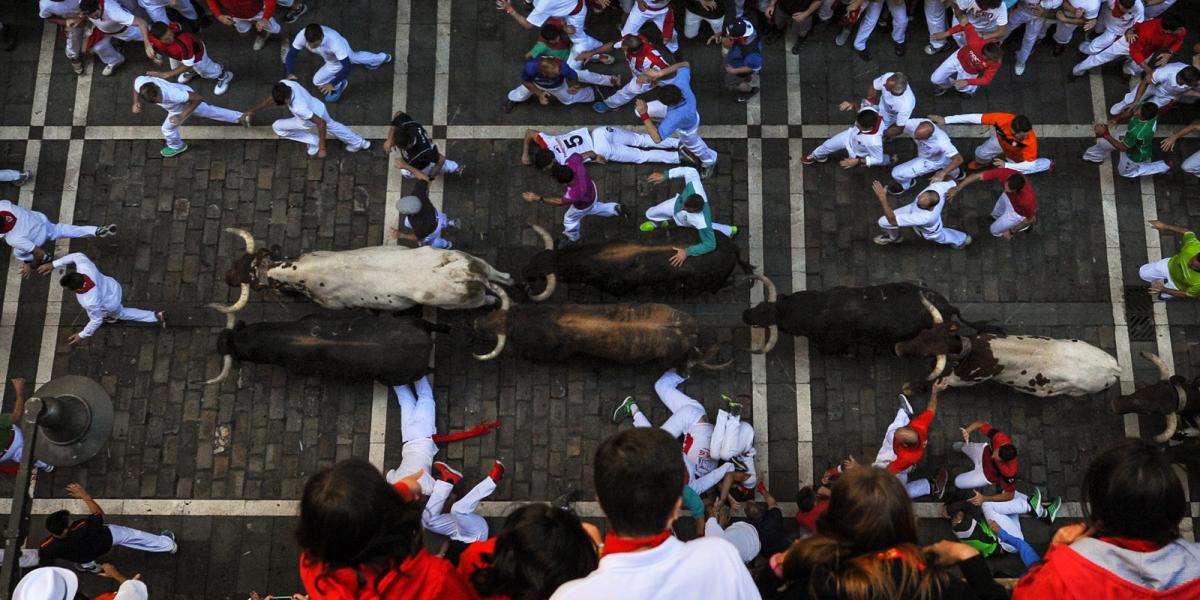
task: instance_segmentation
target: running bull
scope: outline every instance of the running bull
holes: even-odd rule
[[[717,249],[705,254],[691,257],[677,268],[668,263],[676,249],[696,244],[699,239],[698,230],[681,227],[663,227],[628,238],[591,242],[582,242],[555,249],[551,235],[547,230],[531,222],[529,226],[542,238],[545,248],[533,257],[522,273],[528,287],[533,287],[540,279],[545,281],[544,291],[531,295],[531,299],[540,302],[552,296],[560,279],[566,282],[587,284],[615,296],[623,296],[641,287],[649,287],[661,292],[674,293],[714,292],[729,286],[734,268],[739,266],[744,273],[753,273],[753,266],[741,259],[739,248],[725,235],[716,235]]]
[[[772,281],[760,275],[751,275],[765,286],[766,301],[743,312],[743,322],[757,328],[768,328],[766,343],[754,352],[770,352],[777,342],[779,329],[790,335],[806,337],[823,354],[842,354],[859,344],[890,351],[896,343],[911,339],[934,323],[922,302],[925,298],[943,312],[978,330],[985,326],[964,320],[956,307],[935,291],[912,283],[901,282],[865,287],[837,287],[823,291],[801,291],[779,297]]]
[[[950,386],[963,387],[992,380],[1032,395],[1043,397],[1063,394],[1077,396],[1100,392],[1110,387],[1117,381],[1120,371],[1116,358],[1098,348],[1078,339],[1062,340],[1038,336],[1012,336],[988,334],[969,336],[956,335],[957,324],[945,322],[939,309],[922,296],[921,301],[932,318],[933,325],[912,339],[895,344],[895,353],[902,357],[936,357],[935,365],[928,377],[929,382],[945,376]],[[903,387],[907,394],[928,382],[911,382]]]
[[[1184,419],[1185,427],[1190,423],[1192,427],[1196,427],[1196,420],[1200,415],[1200,377],[1189,382],[1184,377],[1172,375],[1166,364],[1156,354],[1145,352],[1140,354],[1159,369],[1160,381],[1129,394],[1123,395],[1113,400],[1112,407],[1117,414],[1137,413],[1142,414],[1160,414],[1166,416],[1166,428],[1154,438],[1160,444],[1174,437],[1179,426],[1180,416]]]
[[[232,287],[241,287],[240,298],[232,305],[220,308],[221,312],[237,312],[248,302],[250,289],[272,288],[300,294],[329,309],[364,308],[387,311],[401,311],[418,304],[449,309],[468,309],[495,303],[496,299],[486,293],[500,289],[495,283],[512,284],[512,278],[506,273],[499,272],[484,261],[461,251],[435,249],[430,247],[376,246],[344,251],[318,251],[307,253],[296,259],[276,260],[266,248],[255,251],[255,240],[248,231],[227,227],[225,231],[244,239],[246,251],[226,273],[226,282]]]
[[[697,346],[699,327],[697,321],[690,315],[663,304],[535,305],[511,306],[506,295],[501,293],[502,308],[475,320],[474,329],[477,334],[496,337],[496,345],[492,351],[474,357],[484,361],[497,358],[510,343],[524,358],[537,361],[560,361],[575,355],[584,355],[626,364],[660,363],[668,366],[686,369],[694,365],[709,369],[722,369],[732,364],[732,360],[721,364],[711,363],[718,350],[715,345],[703,353]]]

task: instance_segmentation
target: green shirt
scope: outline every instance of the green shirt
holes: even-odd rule
[[[705,515],[705,509],[702,499],[689,486],[685,485],[682,492],[683,506],[689,510],[694,518],[703,519]]]
[[[553,49],[545,43],[538,41],[530,52],[531,58],[538,58],[542,56],[550,56],[565,61],[569,59],[571,49],[568,47],[561,49]]]
[[[1152,158],[1154,133],[1156,128],[1157,117],[1144,122],[1135,116],[1130,119],[1128,127],[1122,141],[1127,148],[1126,153],[1130,160],[1140,163],[1150,162]]]
[[[1200,273],[1194,270],[1188,266],[1192,259],[1200,253],[1200,241],[1194,232],[1189,231],[1184,234],[1182,247],[1176,255],[1169,259],[1168,270],[1172,283],[1181,291],[1192,297],[1200,296]]]

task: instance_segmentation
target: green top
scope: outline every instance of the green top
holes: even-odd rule
[[[684,507],[688,509],[694,518],[703,518],[705,514],[705,508],[702,500],[691,487],[684,485],[682,493],[682,499]]]
[[[1179,252],[1168,260],[1168,270],[1172,283],[1181,291],[1192,297],[1200,296],[1200,273],[1187,266],[1192,259],[1200,253],[1200,241],[1194,232],[1189,231],[1184,234],[1182,246]]]
[[[0,453],[2,453],[12,444],[14,435],[13,430],[13,425],[11,415],[7,414],[0,414]]]
[[[970,519],[974,526],[967,531],[963,531],[955,530],[954,533],[962,542],[978,550],[982,556],[988,557],[995,553],[999,545],[999,541],[998,537],[991,529],[984,520]]]
[[[569,60],[570,52],[570,47],[559,49],[553,49],[544,42],[538,41],[530,52],[531,58],[538,58],[542,56],[550,56],[565,61]]]
[[[1122,141],[1127,148],[1126,154],[1130,160],[1140,163],[1150,162],[1153,154],[1153,140],[1157,121],[1157,117],[1144,122],[1135,116],[1130,119],[1128,127]]]

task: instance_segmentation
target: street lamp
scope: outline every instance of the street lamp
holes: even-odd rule
[[[29,495],[29,485],[35,460],[41,459],[58,467],[78,465],[95,456],[109,439],[113,424],[113,408],[111,398],[99,383],[86,377],[75,375],[66,375],[50,381],[37,390],[27,402],[21,425],[26,444],[14,482],[14,493],[7,527],[4,531],[4,563],[0,571],[0,600],[9,600],[20,577],[20,548],[28,534],[32,500]]]

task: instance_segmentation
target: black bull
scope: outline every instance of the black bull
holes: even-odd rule
[[[688,257],[682,265],[675,267],[669,262],[677,248],[685,248],[699,242],[699,234],[695,229],[679,227],[661,227],[651,232],[637,232],[627,237],[593,242],[579,242],[555,249],[549,232],[534,223],[529,223],[542,239],[545,249],[532,257],[522,274],[527,286],[532,287],[545,280],[544,291],[530,296],[535,301],[547,300],[554,292],[558,281],[585,284],[616,296],[623,296],[641,287],[649,287],[664,293],[683,293],[714,292],[729,286],[733,268],[740,266],[744,273],[753,273],[753,266],[741,259],[739,247],[723,234],[716,234],[716,249],[706,254]]]
[[[1160,443],[1169,441],[1176,433],[1181,417],[1186,424],[1195,421],[1200,415],[1200,378],[1189,381],[1183,377],[1171,374],[1169,369],[1157,354],[1142,352],[1142,357],[1148,360],[1157,367],[1160,377],[1159,381],[1128,394],[1124,394],[1113,400],[1112,407],[1117,414],[1136,413],[1150,415],[1165,415],[1167,427],[1154,438]]]
[[[409,383],[426,373],[433,344],[430,332],[448,330],[416,318],[366,314],[340,315],[310,315],[295,321],[259,323],[247,325],[241,322],[233,323],[235,317],[230,312],[226,329],[220,335],[218,346],[225,359],[221,373],[205,383],[219,383],[228,376],[234,361],[279,365],[303,374],[319,374],[350,379],[373,379],[390,386]]]

